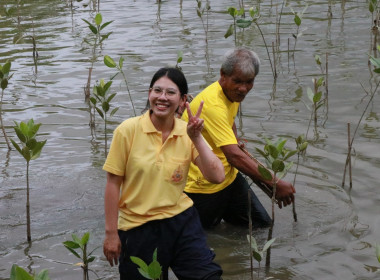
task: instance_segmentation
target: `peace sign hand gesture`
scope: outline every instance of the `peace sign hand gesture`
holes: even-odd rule
[[[203,106],[203,102],[202,100],[195,116],[193,116],[191,110],[190,111],[190,106],[188,102],[186,102],[186,107],[188,115],[188,119],[187,132],[190,138],[193,140],[201,135],[201,131],[203,130],[204,122],[204,120],[199,118],[201,114]]]

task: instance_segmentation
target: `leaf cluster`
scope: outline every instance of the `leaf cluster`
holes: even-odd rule
[[[101,42],[109,37],[112,33],[112,32],[102,35],[100,32],[101,31],[107,26],[114,21],[109,21],[102,24],[102,20],[103,21],[101,13],[97,13],[94,18],[94,23],[96,24],[93,24],[88,21],[84,19],[82,19],[88,26],[91,31],[94,35],[98,36],[101,38],[100,41]]]
[[[314,107],[314,110],[318,110],[324,104],[324,100],[322,100],[322,91],[319,89],[325,84],[324,77],[321,77],[318,79],[313,78],[312,80],[314,87],[314,92],[309,86],[307,89],[307,95],[309,99],[312,103]]]
[[[112,81],[108,81],[106,84],[103,79],[101,79],[99,83],[94,86],[93,91],[93,95],[90,99],[91,102],[94,106],[96,110],[104,121],[107,113],[110,109],[110,103],[117,93],[114,93],[110,94],[110,88],[112,84]],[[111,111],[110,116],[112,116],[116,113],[119,108],[118,106]],[[101,106],[97,106],[98,102],[102,105]]]
[[[140,274],[144,277],[148,279],[154,279],[152,280],[160,279],[162,271],[162,267],[161,266],[157,260],[157,248],[156,248],[153,254],[153,259],[151,263],[149,265],[146,263],[140,258],[133,256],[130,257],[131,261],[138,265],[139,266],[138,270]]]
[[[7,88],[9,79],[10,79],[12,75],[10,77],[9,75],[11,68],[11,62],[7,61],[4,65],[0,65],[0,86],[2,90],[5,90]]]
[[[374,11],[376,11],[378,8],[378,1],[376,0],[369,0],[369,10],[373,15]]]
[[[234,20],[234,24],[231,24],[228,29],[224,36],[226,38],[230,37],[234,32],[235,23],[237,25],[236,17],[241,16],[244,14],[244,9],[243,7],[239,10],[234,7],[229,7],[227,10],[228,14],[229,14],[232,16]],[[240,20],[239,18],[238,21]]]
[[[274,238],[266,242],[262,250],[259,250],[258,247],[257,243],[254,237],[249,235],[247,235],[247,239],[250,243],[253,254],[254,259],[258,262],[260,263],[263,258],[263,254],[267,251],[274,242],[277,239],[275,238]]]
[[[48,275],[48,270],[45,269],[40,271],[37,275],[31,275],[26,271],[22,268],[15,264],[13,265],[12,266],[10,276],[10,280],[50,280],[49,276]]]
[[[45,144],[47,140],[41,141],[37,141],[35,138],[41,124],[34,124],[34,120],[30,119],[27,123],[24,122],[18,123],[15,121],[14,129],[19,139],[22,143],[21,147],[13,140],[11,139],[12,144],[16,149],[25,159],[28,163],[31,160],[37,159],[40,155],[41,151]]]
[[[197,14],[199,18],[202,18],[203,15],[205,11],[206,11],[206,12],[210,10],[211,8],[207,0],[206,3],[202,8],[202,0],[196,0],[197,4]]]
[[[70,240],[63,242],[64,246],[74,255],[78,258],[82,260],[83,264],[83,266],[87,267],[89,263],[94,261],[96,256],[92,256],[92,254],[96,249],[96,248],[88,254],[87,253],[87,245],[89,241],[90,236],[90,232],[86,232],[80,239],[76,234],[72,234],[72,239],[74,240]],[[75,250],[80,249],[82,256]]]
[[[277,174],[277,178],[280,179],[286,175],[286,174],[292,166],[294,162],[290,162],[287,164],[284,162],[292,156],[297,153],[297,150],[287,150],[285,147],[286,139],[284,140],[280,138],[277,142],[273,143],[268,139],[266,139],[266,144],[263,150],[256,148],[257,152],[258,152],[265,158],[267,166],[272,171]],[[262,177],[266,180],[272,180],[273,178],[272,173],[264,166],[259,164],[258,169]]]
[[[308,146],[308,142],[305,140],[305,136],[302,134],[303,135],[299,135],[295,140],[297,148],[297,153],[301,153],[305,152]]]
[[[302,23],[303,14],[305,13],[308,7],[308,5],[306,5],[304,9],[300,12],[295,12],[291,6],[290,9],[294,16],[294,23],[296,24],[297,28],[297,34],[292,34],[292,36],[296,39],[302,36],[302,32],[298,32],[298,30]]]

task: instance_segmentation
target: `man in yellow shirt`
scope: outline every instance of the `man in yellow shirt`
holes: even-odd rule
[[[248,225],[248,192],[251,192],[251,216],[254,227],[263,227],[271,225],[271,219],[241,173],[245,174],[255,180],[263,181],[270,185],[271,183],[264,180],[259,173],[257,163],[248,156],[239,148],[234,120],[237,113],[239,105],[254,85],[254,81],[259,71],[260,60],[255,53],[245,48],[238,48],[227,53],[221,67],[220,74],[220,79],[209,86],[196,96],[190,104],[191,110],[194,113],[202,101],[204,101],[204,107],[200,117],[204,120],[204,127],[202,134],[211,147],[213,151],[222,162],[225,170],[225,180],[219,184],[212,183],[205,179],[203,175],[195,165],[191,164],[185,189],[186,194],[192,199],[198,211],[204,228],[209,228],[218,224],[222,219],[229,223],[241,225]],[[280,179],[277,185],[276,197],[280,208],[291,204],[294,200],[295,188],[289,183]],[[188,116],[186,111],[182,118],[187,122]]]

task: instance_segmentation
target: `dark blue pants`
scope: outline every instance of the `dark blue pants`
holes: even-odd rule
[[[191,193],[186,193],[194,202],[201,220],[202,226],[207,229],[211,228],[219,224],[222,219],[231,224],[237,225],[248,226],[249,221],[248,216],[249,205],[248,202],[248,192],[250,192],[251,200],[250,199],[251,209],[252,224],[254,228],[267,227],[271,225],[271,219],[266,210],[250,187],[248,183],[242,175],[238,172],[236,179],[228,186],[224,189],[216,193],[209,194]]]
[[[192,207],[171,218],[152,221],[127,231],[118,231],[122,246],[119,268],[120,276],[120,280],[147,280],[138,272],[138,266],[130,260],[131,256],[139,257],[149,265],[152,261],[153,252],[157,247],[157,259],[162,267],[163,275],[163,279],[168,279],[168,268],[170,267],[178,279],[182,280],[221,279],[222,271],[219,265],[213,262],[215,255],[209,248],[206,241],[206,237],[201,225],[196,208]]]

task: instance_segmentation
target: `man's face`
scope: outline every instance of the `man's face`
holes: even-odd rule
[[[232,75],[228,76],[221,72],[220,84],[226,97],[232,102],[242,102],[249,91],[253,88],[255,76],[254,74],[244,74],[239,68],[235,68]]]

